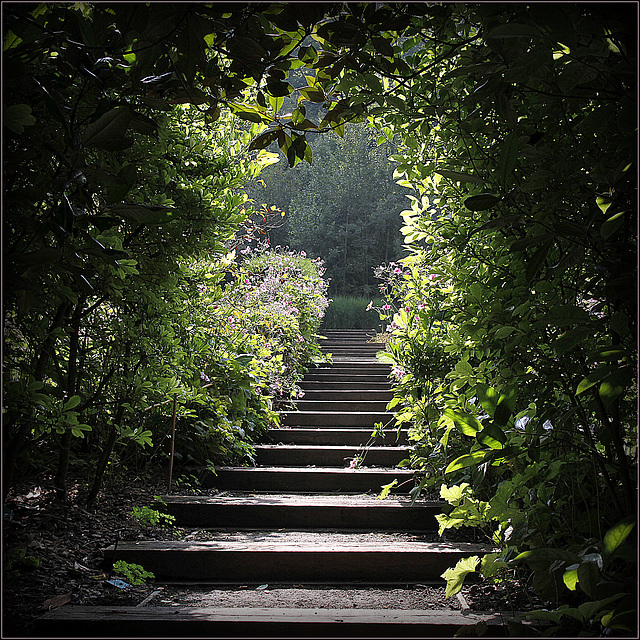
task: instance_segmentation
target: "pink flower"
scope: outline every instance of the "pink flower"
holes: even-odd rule
[[[393,374],[396,379],[400,379],[406,375],[406,374],[405,370],[401,367],[396,365],[392,370],[392,376]]]
[[[371,301],[366,308],[366,311],[372,310],[371,309],[373,305],[373,301]]]
[[[419,304],[418,307],[419,310],[423,310],[426,306],[424,302],[423,302]]]
[[[401,274],[403,270],[397,267],[393,270],[394,275],[395,274]]]
[[[358,464],[358,460],[356,459],[352,459],[349,465],[349,468],[352,469],[357,468]]]
[[[391,308],[392,307],[388,304],[386,304],[383,306],[383,310],[390,310]]]

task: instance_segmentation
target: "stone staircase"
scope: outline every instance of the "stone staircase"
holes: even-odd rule
[[[473,543],[448,543],[437,541],[435,515],[441,511],[442,502],[412,502],[407,494],[415,484],[413,471],[396,466],[410,454],[406,431],[389,428],[393,415],[385,409],[391,397],[387,366],[377,362],[375,355],[380,348],[365,331],[326,331],[322,350],[332,354],[333,363],[312,368],[301,383],[306,395],[292,408],[281,412],[281,426],[270,429],[264,442],[256,446],[256,467],[220,467],[209,481],[219,491],[213,496],[163,495],[162,511],[175,515],[177,525],[221,532],[208,542],[122,542],[105,550],[105,557],[139,564],[156,575],[157,582],[184,581],[191,584],[284,584],[327,585],[443,583],[440,575],[464,556],[484,553],[489,549]],[[452,637],[461,627],[485,622],[493,635],[504,635],[504,621],[500,615],[455,611],[352,609],[164,607],[79,607],[65,606],[41,616],[39,630],[49,635],[92,637],[107,632],[109,636],[220,637],[238,636],[267,637]],[[392,496],[378,500],[381,487],[397,479]],[[389,532],[417,532],[424,535],[408,539],[390,537]],[[377,422],[387,425],[374,440],[371,433]],[[252,538],[249,532],[268,532]]]

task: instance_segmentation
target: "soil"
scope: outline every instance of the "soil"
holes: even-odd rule
[[[125,485],[109,487],[102,492],[94,508],[90,510],[83,508],[83,484],[74,484],[66,504],[57,501],[53,490],[43,482],[37,485],[25,484],[10,491],[5,501],[3,524],[3,638],[32,637],[33,621],[48,610],[63,605],[111,605],[185,607],[196,606],[243,607],[416,609],[469,609],[477,611],[523,611],[540,604],[525,585],[516,580],[500,585],[477,584],[465,587],[458,596],[446,598],[441,584],[382,585],[358,584],[343,586],[304,584],[204,584],[156,583],[120,588],[107,582],[111,578],[102,565],[101,549],[119,540],[223,540],[242,538],[274,539],[283,535],[296,536],[296,532],[266,531],[242,532],[220,531],[203,531],[172,526],[141,525],[131,514],[133,506],[154,506],[155,496],[166,494],[166,480],[157,478],[154,482],[132,479]],[[433,534],[398,533],[362,533],[372,540],[441,540]],[[312,535],[316,540],[335,539],[341,533],[316,531]],[[188,492],[215,494],[195,489]],[[14,560],[15,554],[23,554],[23,559]]]

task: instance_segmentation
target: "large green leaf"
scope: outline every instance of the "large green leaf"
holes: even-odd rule
[[[476,184],[484,184],[485,182],[483,179],[476,176],[469,175],[468,173],[461,173],[458,171],[451,171],[448,169],[439,169],[435,172],[438,173],[442,176],[451,180],[455,180],[457,182],[472,182]]]
[[[445,474],[454,472],[467,467],[477,465],[483,461],[487,455],[485,451],[475,451],[475,452],[458,457],[448,465],[445,471]]]
[[[549,250],[553,244],[553,240],[548,240],[541,245],[536,251],[527,264],[525,276],[527,282],[531,283],[538,272],[546,260]]]
[[[120,106],[112,109],[104,114],[86,128],[82,140],[84,146],[94,146],[110,150],[114,150],[118,146],[129,142],[124,136],[130,124],[132,115],[129,107],[124,106]]]
[[[622,394],[633,381],[634,373],[632,368],[628,366],[623,366],[606,377],[601,383],[598,392],[605,405],[608,406]]]
[[[619,367],[612,365],[606,365],[599,367],[587,375],[578,385],[576,389],[576,395],[579,395],[590,388],[602,381]]]
[[[153,225],[161,225],[175,220],[177,216],[178,210],[174,208],[162,206],[127,203],[112,204],[105,208],[107,212],[142,224]]]
[[[458,561],[455,567],[447,569],[441,576],[447,583],[445,593],[445,597],[450,597],[459,592],[467,575],[475,572],[480,560],[479,556],[470,556],[472,557],[463,558]]]
[[[604,557],[610,557],[625,541],[633,529],[636,523],[636,519],[635,516],[630,516],[619,522],[608,530],[605,534],[602,549]]]
[[[494,423],[490,423],[485,425],[484,429],[476,434],[477,441],[481,444],[489,447],[493,449],[502,449],[507,440],[505,433]]]
[[[582,558],[578,555],[565,549],[541,547],[525,551],[514,558],[514,562],[525,561],[533,571],[537,571],[544,572],[548,571],[552,564],[558,561],[565,562],[569,565],[574,564],[581,564]]]
[[[483,426],[479,420],[470,414],[459,412],[457,413],[450,409],[445,409],[443,414],[452,420],[456,426],[464,435],[475,436],[478,431],[482,430]]]
[[[490,209],[497,205],[502,200],[499,196],[492,194],[486,193],[467,198],[464,202],[465,207],[473,211],[480,211]]]

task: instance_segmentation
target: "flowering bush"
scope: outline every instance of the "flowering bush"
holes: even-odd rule
[[[302,395],[298,384],[311,360],[322,358],[316,338],[316,333],[328,304],[326,293],[328,283],[322,277],[324,272],[322,259],[311,260],[303,252],[297,253],[278,247],[273,249],[264,244],[227,254],[224,276],[210,261],[202,260],[192,266],[194,295],[191,301],[188,327],[201,393],[192,399],[200,404],[197,417],[185,415],[182,441],[187,440],[190,446],[181,450],[190,462],[203,463],[253,462],[252,441],[278,419],[273,402],[289,400]]]

